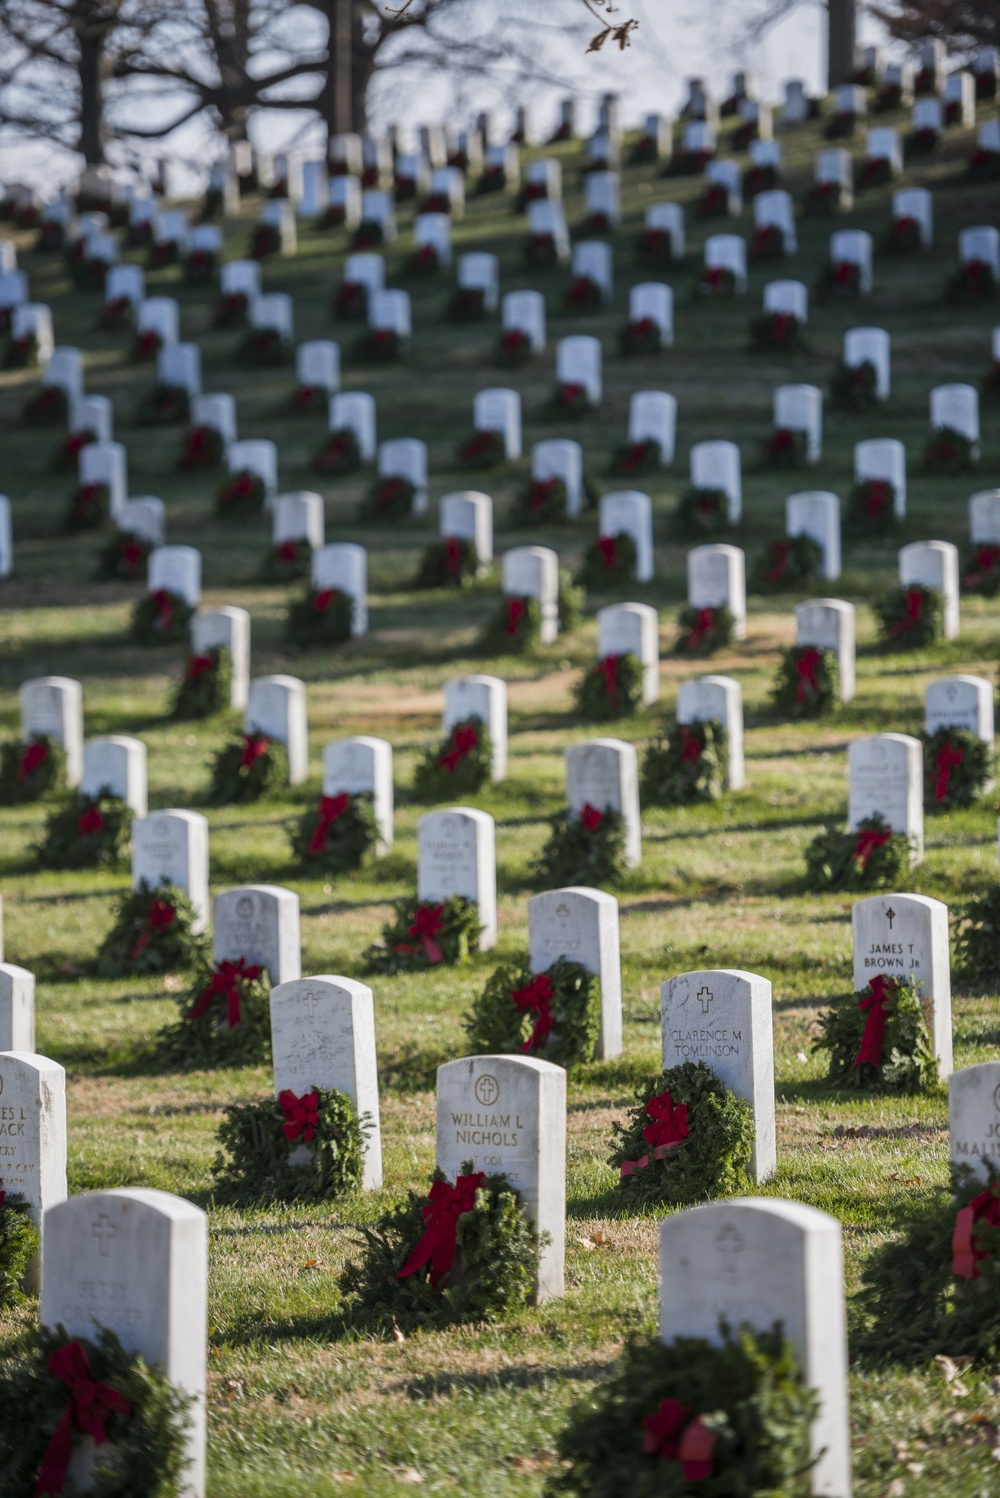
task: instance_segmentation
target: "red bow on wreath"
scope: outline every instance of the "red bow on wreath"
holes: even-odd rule
[[[480,741],[478,734],[473,727],[457,727],[452,736],[452,745],[451,749],[439,756],[437,763],[439,767],[451,773],[455,772],[460,761],[478,747]]]
[[[544,974],[534,978],[523,988],[512,991],[511,997],[516,1009],[529,1012],[534,1020],[534,1027],[528,1041],[521,1046],[521,1052],[533,1052],[544,1048],[555,1022],[550,1008],[554,995],[551,979]]]
[[[25,746],[20,755],[17,764],[17,779],[23,781],[31,777],[49,757],[49,747],[45,742],[35,741]]]
[[[867,1019],[859,1051],[852,1065],[856,1066],[867,1063],[877,1068],[881,1066],[885,1028],[889,1014],[888,1004],[898,991],[897,980],[878,974],[869,983],[869,994],[859,999],[859,1007],[863,1013],[867,1013]]]
[[[163,929],[173,924],[177,914],[174,906],[167,901],[157,898],[150,903],[143,929],[130,953],[130,959],[133,959],[148,946],[155,931]]]
[[[418,906],[413,923],[408,929],[408,935],[420,939],[427,960],[431,965],[443,962],[443,953],[435,938],[443,927],[443,903],[434,906],[426,905]]]
[[[554,494],[561,481],[556,476],[546,479],[539,479],[534,481],[531,491],[529,507],[533,512],[542,509]]]
[[[333,797],[321,796],[316,823],[307,851],[309,856],[318,855],[325,850],[330,827],[348,808],[351,799],[346,792]]]
[[[680,756],[682,763],[695,763],[700,759],[703,751],[703,746],[697,733],[685,725],[680,725],[679,729],[680,743]]]
[[[771,565],[767,574],[767,580],[771,583],[779,583],[784,579],[788,570],[789,556],[789,546],[787,541],[781,540],[775,540],[770,545]],[[782,446],[777,439],[784,434],[778,431],[772,444],[772,448],[775,452],[782,450]]]
[[[599,828],[603,819],[604,813],[588,802],[582,806],[578,817],[587,831],[594,832]]]
[[[905,602],[906,614],[893,627],[890,633],[893,638],[911,631],[921,619],[924,611],[925,601],[923,592],[917,588],[911,588],[905,592]]]
[[[99,806],[95,802],[77,817],[77,833],[82,837],[93,835],[102,831],[105,824],[105,819]]]
[[[621,654],[609,654],[600,661],[596,668],[596,674],[604,680],[606,692],[611,702],[616,709],[619,705],[618,674],[622,658]]]
[[[650,1147],[653,1159],[662,1159],[669,1151],[688,1137],[687,1108],[684,1104],[674,1105],[669,1091],[650,1098],[646,1106],[646,1114],[655,1121],[643,1129],[643,1136]],[[619,1172],[623,1178],[646,1168],[651,1160],[648,1152],[636,1161],[623,1161]]]
[[[445,570],[448,576],[457,576],[460,572],[462,560],[462,547],[459,539],[451,536],[445,538]]]
[[[206,654],[202,655],[193,655],[189,657],[185,674],[187,680],[193,681],[198,679],[203,675],[213,670],[215,665],[215,660],[211,655]]]
[[[952,770],[964,763],[964,751],[959,747],[947,742],[940,747],[936,758],[935,767],[937,774],[935,789],[935,801],[940,803],[947,799],[948,787]]]
[[[318,1123],[318,1111],[319,1095],[316,1089],[298,1097],[291,1089],[284,1089],[279,1093],[278,1102],[285,1116],[285,1121],[282,1126],[286,1138],[290,1143],[301,1137],[306,1144],[313,1139]]]
[[[397,1273],[396,1278],[406,1277],[430,1262],[430,1283],[436,1288],[452,1268],[456,1252],[458,1218],[474,1209],[477,1192],[485,1178],[484,1172],[456,1177],[455,1186],[436,1180],[430,1188],[429,1199],[423,1208],[425,1230],[405,1264]]]
[[[237,962],[223,961],[218,964],[209,983],[188,1015],[188,1019],[195,1020],[203,1015],[217,996],[224,996],[227,1002],[227,1020],[230,1031],[239,1026],[242,1020],[241,1007],[241,986],[257,979],[262,971],[260,965],[248,965],[242,956]]]
[[[72,1340],[51,1353],[45,1371],[69,1388],[69,1399],[58,1425],[52,1435],[42,1459],[34,1492],[36,1498],[51,1498],[62,1493],[72,1457],[74,1430],[93,1439],[95,1446],[100,1447],[106,1440],[105,1419],[114,1412],[128,1419],[132,1412],[130,1403],[123,1394],[105,1382],[95,1380],[87,1351],[80,1341]]]
[[[251,732],[243,735],[243,749],[240,767],[242,771],[249,771],[253,766],[256,760],[267,754],[270,740],[262,734],[256,734]]]
[[[854,855],[860,864],[862,871],[866,870],[870,858],[875,849],[887,843],[893,835],[891,827],[883,830],[871,829],[865,829],[858,832],[855,839]]]
[[[294,540],[288,540],[277,545],[275,549],[279,559],[284,562],[291,564],[295,563],[297,559],[298,549],[298,543]]]
[[[515,636],[519,632],[520,622],[526,611],[526,603],[521,597],[508,598],[506,605],[505,632],[508,636]]]
[[[329,608],[336,590],[332,589],[324,589],[314,592],[312,600],[312,607],[314,612],[321,614],[326,612]]]
[[[715,623],[715,610],[711,608],[702,608],[697,610],[696,618],[689,628],[686,640],[686,649],[695,650],[702,644]]]
[[[597,547],[606,568],[610,571],[615,565],[617,536],[598,536]]]
[[[693,1409],[674,1399],[664,1399],[655,1413],[642,1421],[644,1429],[643,1451],[664,1461],[677,1461],[681,1464],[683,1476],[688,1481],[701,1480],[712,1475],[712,1458],[717,1437],[703,1425],[701,1415],[695,1415]]]
[[[989,1256],[988,1251],[975,1248],[974,1233],[976,1224],[981,1222],[991,1227],[1000,1227],[1000,1198],[997,1194],[995,1186],[991,1185],[957,1213],[952,1242],[952,1272],[955,1277],[971,1279],[979,1278],[977,1262]]]
[[[807,696],[818,691],[817,671],[822,661],[822,654],[818,648],[811,646],[803,650],[796,658],[795,665],[798,678],[796,688],[796,702],[800,704],[805,701]]]
[[[170,630],[173,620],[173,599],[169,590],[161,588],[156,590],[152,594],[152,599],[156,613],[154,623],[154,628],[161,633],[166,633]]]

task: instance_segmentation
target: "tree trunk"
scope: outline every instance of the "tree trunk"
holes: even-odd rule
[[[857,7],[856,0],[828,0],[828,87],[832,89],[841,84],[850,83],[856,68],[856,37]]]
[[[78,65],[80,92],[80,125],[79,148],[87,165],[99,165],[105,163],[104,80],[104,61],[105,31],[96,27],[82,29],[78,35],[79,55]]]

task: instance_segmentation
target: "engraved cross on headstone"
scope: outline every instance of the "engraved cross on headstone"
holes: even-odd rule
[[[110,1255],[109,1243],[116,1235],[116,1228],[107,1215],[102,1213],[92,1225],[92,1235],[99,1240],[99,1253],[103,1258]]]
[[[886,915],[891,931],[894,920],[896,917],[896,913],[890,906],[886,911]]]
[[[711,1005],[714,999],[714,994],[707,986],[703,986],[698,992],[696,996],[701,1005],[703,1014],[707,1016]]]
[[[723,1265],[725,1273],[735,1273],[737,1268],[736,1257],[742,1250],[744,1245],[743,1238],[736,1228],[730,1225],[723,1227],[715,1237],[715,1246],[717,1250],[723,1257]]]
[[[307,1013],[308,1020],[314,1020],[316,1016],[316,1012],[320,1002],[320,996],[314,992],[308,991],[301,996],[301,1002]]]

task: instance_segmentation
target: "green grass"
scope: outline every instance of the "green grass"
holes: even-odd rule
[[[292,369],[255,373],[238,358],[239,333],[211,330],[212,292],[185,288],[175,270],[149,275],[149,291],[179,296],[183,335],[203,345],[205,387],[237,394],[240,434],[278,440],[282,488],[318,488],[326,499],[328,540],[362,540],[369,548],[371,633],[337,652],[292,657],[282,643],[286,591],[252,581],[268,539],[265,523],[222,527],[211,514],[215,476],[178,471],[179,432],[129,425],[152,371],[128,363],[125,337],[96,330],[97,296],[76,293],[61,265],[20,247],[36,299],[52,303],[59,341],[85,347],[88,389],[114,397],[117,435],[129,445],[130,493],[163,496],[170,538],[202,548],[207,603],[241,603],[253,613],[253,672],[291,671],[308,682],[312,775],[307,788],[263,809],[210,809],[212,888],[253,880],[288,884],[302,899],[303,971],[356,974],[394,899],[415,887],[417,805],[408,792],[419,753],[439,736],[440,684],[453,673],[489,669],[509,680],[511,746],[509,779],[474,799],[497,818],[500,949],[461,970],[375,981],[386,1187],[321,1208],[238,1212],[211,1207],[214,1132],[225,1104],[268,1089],[265,1068],[180,1075],[157,1071],[148,1042],[175,1007],[156,981],[97,982],[92,961],[128,875],[39,872],[30,854],[43,814],[34,806],[0,813],[0,882],[5,898],[8,957],[38,974],[38,1047],[68,1067],[70,1190],[149,1185],[187,1195],[210,1209],[210,1493],[216,1498],[282,1494],[397,1493],[415,1479],[438,1494],[539,1494],[569,1404],[612,1364],[627,1331],[656,1324],[656,1220],[622,1215],[607,1157],[611,1127],[659,1055],[659,982],[690,967],[736,966],[764,973],[774,985],[779,1171],[766,1190],[833,1212],[844,1224],[849,1293],[895,1208],[947,1178],[946,1099],[866,1099],[830,1090],[810,1049],[818,1011],[850,984],[850,898],[803,891],[803,850],[821,823],[845,810],[847,743],[865,731],[920,731],[923,686],[944,671],[996,672],[997,605],[963,600],[961,640],[910,656],[878,651],[870,599],[895,578],[895,548],[912,539],[967,540],[967,495],[990,484],[999,451],[996,407],[983,400],[984,456],[979,474],[932,480],[918,470],[933,383],[978,379],[988,365],[991,310],[948,307],[941,294],[962,225],[998,221],[997,193],[960,181],[971,137],[956,132],[913,179],[935,186],[936,247],[912,260],[877,255],[874,295],[862,304],[812,304],[808,351],[785,359],[747,354],[747,324],[767,279],[788,274],[815,283],[832,227],[857,224],[881,238],[888,224],[888,192],[864,193],[843,221],[802,220],[798,258],[786,265],[752,266],[747,299],[707,306],[690,297],[704,235],[731,226],[689,217],[689,266],[674,275],[676,347],[655,357],[621,360],[614,351],[632,281],[655,278],[631,259],[644,205],[667,193],[693,205],[697,182],[659,183],[649,167],[626,169],[613,309],[575,320],[558,310],[568,272],[526,273],[520,259],[522,223],[499,198],[472,202],[454,244],[497,251],[504,290],[537,285],[548,293],[550,352],[513,376],[492,366],[496,324],[458,328],[444,322],[448,280],[413,282],[415,348],[400,367],[365,369],[351,357],[357,324],[332,325],[328,308],[347,240],[304,230],[297,258],[265,266],[265,288],[294,292],[297,335],[340,338],[347,386],[376,394],[380,439],[418,434],[429,442],[433,500],[456,488],[483,488],[495,498],[497,552],[529,540],[552,545],[574,566],[595,532],[595,516],[543,532],[516,530],[508,512],[529,466],[469,477],[454,464],[477,387],[513,383],[523,394],[526,450],[543,435],[579,435],[591,474],[603,487],[633,389],[668,388],[679,398],[677,463],[648,483],[656,524],[656,582],[621,595],[655,603],[661,616],[661,704],[610,730],[640,743],[655,733],[682,677],[702,669],[668,657],[684,592],[684,546],[673,542],[668,519],[686,482],[689,445],[711,436],[737,439],[744,453],[744,545],[750,562],[783,525],[785,496],[802,487],[848,492],[854,441],[884,434],[904,439],[910,459],[909,516],[898,538],[846,546],[844,576],[832,590],[859,605],[858,696],[845,712],[821,724],[787,725],[768,706],[779,650],[793,640],[792,599],[751,599],[748,640],[710,663],[742,682],[749,788],[711,807],[643,813],[644,858],[621,890],[625,1057],[575,1074],[569,1083],[567,1297],[494,1326],[415,1335],[402,1342],[336,1338],[339,1268],[360,1246],[356,1231],[432,1168],[435,1066],[463,1052],[462,1014],[497,960],[524,947],[532,865],[563,794],[562,750],[595,732],[572,718],[572,688],[597,646],[593,610],[577,633],[527,659],[481,660],[475,641],[495,607],[497,573],[459,598],[409,588],[431,521],[364,532],[356,512],[370,475],[326,484],[309,470],[325,422],[287,414]],[[0,591],[0,733],[16,732],[18,682],[51,671],[84,681],[87,735],[136,732],[149,744],[150,806],[200,805],[210,756],[232,724],[178,725],[166,716],[180,653],[136,649],[125,632],[135,588],[90,581],[101,540],[59,533],[72,479],[50,466],[58,434],[18,426],[31,375],[0,373],[2,486],[14,503],[17,573]],[[851,1392],[857,1494],[981,1498],[996,1489],[996,1370],[963,1371],[960,1394],[939,1369],[854,1366]],[[292,862],[286,827],[318,790],[320,745],[354,731],[384,735],[396,748],[397,843],[387,860],[333,886],[302,878]],[[756,464],[778,382],[808,380],[826,387],[847,326],[882,325],[893,335],[893,399],[864,417],[826,409],[823,463],[803,475],[766,472]],[[927,817],[927,856],[910,887],[957,905],[996,882],[996,808],[984,802],[967,811]],[[592,330],[605,342],[605,401],[597,417],[563,427],[546,417],[558,335]],[[995,998],[957,995],[954,1008],[956,1066],[994,1057],[1000,1034]],[[801,201],[819,138],[815,125],[785,137],[786,183]],[[561,146],[569,223],[582,217],[578,151]],[[244,253],[254,206],[227,228],[227,253]],[[402,237],[387,256],[392,285],[412,242],[405,208]],[[34,1311],[4,1318],[1,1346]],[[750,210],[730,227],[748,234]]]

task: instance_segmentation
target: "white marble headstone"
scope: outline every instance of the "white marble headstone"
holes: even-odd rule
[[[366,633],[368,624],[367,591],[367,555],[365,547],[352,543],[336,543],[323,546],[312,554],[311,581],[313,588],[318,590],[333,589],[341,591],[353,600],[351,635],[356,639]]]
[[[145,743],[137,738],[126,736],[110,736],[88,741],[84,747],[82,789],[84,794],[96,797],[104,789],[123,800],[139,819],[147,815],[147,751]]]
[[[923,858],[923,758],[921,741],[916,738],[894,732],[855,739],[848,747],[849,788],[848,819],[852,832],[865,819],[880,815],[894,832],[908,837],[911,847],[911,864],[920,863]]]
[[[394,808],[393,753],[391,744],[380,738],[365,735],[329,741],[324,747],[322,758],[323,769],[322,794],[331,797],[344,793],[355,795],[367,792],[372,794],[374,815],[379,834],[376,852],[381,855],[391,847],[394,839]]]
[[[349,430],[353,432],[357,443],[360,457],[363,462],[372,462],[376,453],[376,405],[374,396],[367,392],[340,392],[331,398],[329,407],[328,428],[331,432]]]
[[[808,646],[831,650],[837,656],[840,700],[845,703],[853,698],[855,690],[855,607],[851,603],[834,599],[814,599],[795,606],[796,644],[800,647]]]
[[[223,647],[229,652],[232,666],[230,700],[230,707],[241,710],[246,707],[249,689],[250,649],[250,615],[245,609],[232,606],[219,605],[212,609],[197,611],[191,621],[191,638],[193,654],[203,654],[212,648]]]
[[[503,437],[505,460],[512,462],[520,459],[522,448],[521,423],[521,400],[518,391],[507,388],[492,388],[477,392],[474,398],[473,413],[473,426],[476,431],[488,431],[497,432]]]
[[[544,295],[540,292],[531,290],[509,292],[503,297],[501,313],[502,330],[506,331],[520,330],[531,339],[532,352],[537,353],[543,351],[546,345],[546,319]]]
[[[711,440],[694,444],[690,451],[690,483],[695,489],[720,490],[726,495],[728,520],[731,525],[737,525],[742,517],[741,451],[735,442]]]
[[[279,886],[260,884],[243,886],[222,891],[214,897],[212,952],[213,962],[245,960],[266,969],[272,985],[276,986],[299,978],[301,974],[299,923],[299,896],[292,891]]]
[[[201,587],[201,553],[193,547],[176,545],[156,547],[150,552],[148,560],[147,589],[151,593],[163,589],[182,597],[191,608],[197,608],[200,601]]]
[[[197,935],[206,930],[209,910],[208,857],[208,821],[201,813],[171,808],[134,821],[132,827],[131,886],[134,891],[144,880],[152,889],[161,883],[171,883],[188,896],[195,913],[193,929]]]
[[[544,892],[528,900],[529,961],[533,973],[542,973],[561,958],[574,962],[598,977],[601,989],[601,1025],[595,1053],[598,1059],[610,1059],[622,1053],[622,1012],[618,901],[612,894],[595,889],[573,886]]]
[[[696,547],[688,552],[686,562],[688,604],[696,608],[727,608],[735,620],[734,634],[736,639],[744,639],[746,634],[746,573],[745,554],[742,549],[725,543],[716,543]]]
[[[457,724],[476,717],[481,721],[490,735],[492,753],[491,762],[491,779],[497,783],[507,776],[507,684],[502,679],[487,675],[471,675],[451,679],[445,683],[442,728],[445,735]]]
[[[4,964],[0,959],[0,1052],[9,1051],[35,1053],[35,978],[32,972],[12,964]],[[4,1162],[9,1145],[0,1143],[0,1189],[4,1189]],[[3,1115],[3,1102],[0,1096],[0,1128],[9,1121]],[[13,1189],[9,1181],[6,1189]]]
[[[677,402],[673,395],[664,391],[637,391],[631,395],[629,404],[628,439],[630,443],[640,443],[650,439],[657,442],[661,450],[661,466],[665,468],[673,462],[676,438]]]
[[[583,502],[583,458],[581,445],[572,439],[550,438],[534,444],[531,456],[531,475],[533,480],[559,479],[565,485],[567,517],[575,517],[581,513]]]
[[[1000,1160],[1000,1062],[987,1061],[952,1072],[949,1081],[949,1118],[950,1154],[953,1165],[970,1167],[986,1181],[988,1177],[988,1166],[996,1167]]]
[[[325,517],[323,495],[309,491],[298,491],[276,496],[272,512],[272,540],[275,545],[304,538],[315,551],[324,544]]]
[[[845,365],[849,368],[856,368],[866,362],[871,363],[876,371],[875,398],[880,401],[888,398],[890,391],[890,335],[886,330],[872,327],[860,327],[847,330],[844,335],[843,354]]]
[[[906,465],[906,454],[904,445],[899,439],[870,439],[857,443],[854,450],[854,466],[855,480],[860,483],[869,480],[885,480],[892,484],[894,490],[893,507],[894,516],[898,519],[905,517],[907,500]]]
[[[30,1049],[0,1052],[0,1182],[2,1188],[26,1197],[32,1222],[41,1230],[44,1212],[67,1198],[67,1142],[66,1133],[65,1072],[62,1066]],[[41,1250],[27,1268],[26,1288],[36,1292],[47,1246],[45,1231]]]
[[[632,654],[639,663],[642,671],[642,700],[645,706],[655,702],[659,695],[659,640],[657,611],[650,604],[626,603],[604,607],[597,612],[596,620],[598,629],[598,658],[602,659],[609,655]]]
[[[78,680],[60,676],[38,677],[22,683],[19,692],[21,738],[24,743],[34,735],[47,735],[60,743],[65,753],[67,785],[72,788],[80,784],[83,771],[83,710],[82,687]]]
[[[928,683],[924,691],[925,711],[924,727],[927,734],[931,735],[942,728],[960,728],[987,742],[992,754],[994,742],[994,686],[986,677],[958,673]]]
[[[776,387],[773,399],[773,420],[775,428],[782,428],[804,433],[806,441],[806,461],[810,464],[818,463],[822,453],[823,395],[818,386],[805,384],[790,384]]]
[[[551,548],[532,546],[514,548],[504,553],[502,559],[502,592],[507,596],[531,597],[538,600],[541,614],[540,644],[552,644],[559,632],[558,605],[559,577],[559,558]]]
[[[615,738],[597,738],[573,745],[565,752],[567,799],[570,814],[577,817],[587,804],[602,812],[610,810],[619,813],[623,819],[625,832],[624,860],[627,866],[634,867],[641,862],[641,829],[638,784],[638,760],[635,745]]]
[[[484,951],[494,947],[497,939],[495,824],[489,813],[468,807],[454,807],[422,815],[417,824],[418,863],[418,900],[441,902],[453,896],[460,896],[477,904],[480,924],[479,949]]]
[[[285,745],[289,765],[289,784],[294,785],[304,782],[308,772],[308,734],[305,684],[301,680],[287,675],[277,674],[253,679],[250,683],[247,708],[244,717],[244,731],[260,733]]]
[[[855,903],[852,909],[853,977],[855,992],[862,992],[876,975],[914,980],[919,987],[934,1053],[938,1057],[940,1077],[945,1079],[952,1070],[951,990],[948,907],[942,902],[926,896],[897,892],[879,894]]]
[[[493,503],[491,497],[478,491],[466,490],[444,495],[440,501],[439,518],[439,529],[441,536],[473,541],[480,563],[487,564],[493,560]]]
[[[825,491],[802,491],[786,498],[786,534],[790,537],[804,535],[813,540],[822,550],[820,574],[824,580],[831,581],[839,578],[841,570],[841,544],[839,499],[836,494]]]
[[[680,725],[717,720],[727,734],[726,786],[731,792],[745,788],[744,729],[742,690],[738,681],[723,675],[703,675],[686,680],[679,685],[677,701],[677,721]]]
[[[608,536],[629,535],[636,548],[635,581],[650,582],[653,576],[652,504],[648,495],[636,490],[622,490],[603,495],[599,504],[599,532],[602,537]]]
[[[899,576],[901,585],[919,584],[937,590],[943,599],[943,633],[945,639],[957,638],[960,628],[959,601],[959,572],[957,548],[951,542],[932,541],[911,543],[899,551]]]

